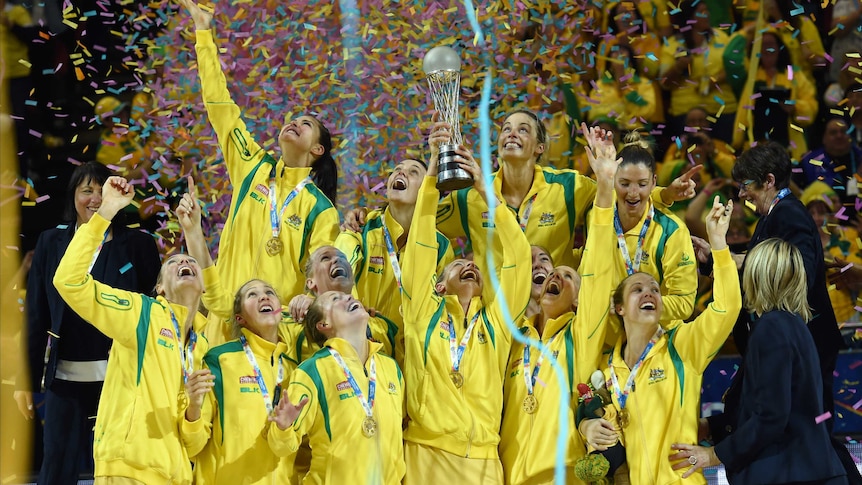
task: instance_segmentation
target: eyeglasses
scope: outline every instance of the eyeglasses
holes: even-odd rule
[[[740,192],[743,191],[748,191],[751,184],[752,184],[756,181],[749,179],[740,183],[739,188]]]

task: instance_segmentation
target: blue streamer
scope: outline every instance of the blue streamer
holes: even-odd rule
[[[496,272],[488,270],[489,281],[501,301],[500,307],[505,322],[514,340],[537,348],[552,367],[561,390],[558,421],[559,425],[556,443],[555,470],[555,485],[565,485],[565,464],[569,430],[568,414],[570,405],[569,393],[564,391],[568,385],[564,371],[550,350],[539,340],[523,336],[516,326],[509,312],[505,294],[502,290]],[[482,172],[485,194],[495,194],[492,179],[492,171],[490,133],[491,129],[490,108],[491,89],[493,84],[492,58],[484,51],[485,64],[487,68],[483,83],[482,93],[479,111],[480,153]],[[484,37],[474,12],[471,0],[464,0],[464,5],[469,20],[474,30],[479,46],[485,47]],[[488,200],[489,220],[494,222],[497,205],[496,197],[490,196]],[[494,251],[488,250],[486,256],[487,268],[495,268]],[[492,224],[486,232],[488,248],[493,248],[493,233],[495,229]]]

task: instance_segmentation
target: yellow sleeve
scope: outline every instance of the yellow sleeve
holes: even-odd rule
[[[450,239],[455,239],[459,237],[464,237],[468,235],[468,228],[465,228],[468,215],[466,207],[461,207],[459,200],[459,193],[463,191],[452,191],[438,201],[436,211],[436,228]],[[464,194],[460,195],[460,199],[466,200],[465,196],[469,194],[470,189],[465,189]]]
[[[339,216],[337,211],[334,206],[326,209],[317,216],[313,225],[312,230],[308,238],[308,255],[312,254],[315,250],[323,246],[332,245],[335,241],[340,231],[339,224]]]
[[[692,322],[682,324],[670,331],[671,342],[683,360],[702,373],[726,340],[732,330],[742,306],[742,299],[737,268],[730,254],[729,248],[713,252],[715,279],[713,289],[713,302],[709,304],[708,308]]]
[[[228,292],[222,285],[216,264],[212,265],[202,270],[204,282],[205,291],[202,296],[202,302],[210,313],[217,316],[221,320],[230,320],[233,316],[233,295]]]
[[[664,252],[660,263],[663,270],[663,276],[661,284],[663,309],[662,321],[677,320],[683,320],[689,317],[693,311],[698,284],[696,259],[689,231],[683,222],[678,220],[679,228],[665,241]]]
[[[636,83],[632,81],[633,86],[638,96],[638,104],[631,100],[626,96],[624,96],[626,106],[625,110],[626,122],[629,118],[636,117],[648,120],[654,116],[656,109],[656,104],[655,91],[651,83],[645,81]]]
[[[180,427],[180,433],[181,439],[190,457],[194,457],[200,453],[212,436],[212,420],[215,413],[213,411],[216,407],[214,394],[210,390],[205,397],[201,410],[201,416],[195,421],[188,421],[185,417],[185,412],[182,413]]]
[[[420,188],[408,237],[402,257],[402,302],[405,334],[408,329],[408,323],[420,321],[422,315],[431,314],[439,305],[439,299],[435,293],[436,273],[438,245],[436,237],[436,210],[439,191],[436,188],[436,177],[426,176]]]
[[[819,108],[817,92],[815,88],[806,75],[796,75],[794,78],[794,88],[793,97],[796,107],[796,112],[794,116],[793,122],[798,125],[803,127],[811,125],[815,119]]]
[[[677,50],[682,47],[679,42],[674,38],[670,38],[663,44],[660,55],[660,72],[659,77],[664,78],[675,63],[677,58]]]
[[[451,243],[446,239],[442,242],[446,245],[442,250],[438,249],[436,273],[438,275],[440,275],[447,265],[454,260],[454,254]],[[441,238],[445,238],[445,236],[442,232],[438,232],[438,240]]]
[[[494,257],[501,254],[501,259],[493,262],[493,270],[496,274],[506,301],[508,312],[513,322],[519,321],[525,310],[530,298],[532,281],[531,277],[532,267],[531,247],[515,218],[504,205],[497,205],[494,214],[493,250],[487,252]],[[487,277],[483,284],[483,300],[486,306],[493,305],[494,311],[501,312],[501,303],[497,299],[498,291]],[[485,253],[487,245],[475,245],[474,259],[478,265],[489,270],[484,274],[489,275],[492,268]]]
[[[92,257],[102,240],[110,222],[97,213],[89,221],[78,228],[59,264],[53,279],[53,283],[61,297],[72,310],[108,337],[126,346],[134,348],[137,344],[137,332],[141,314],[151,305],[145,304],[141,294],[114,288],[97,281],[90,275],[88,270]],[[143,317],[149,322],[150,314]]]
[[[23,27],[28,27],[33,25],[33,20],[28,10],[22,6],[16,5],[6,12],[7,20],[10,24]]]
[[[613,247],[615,239],[615,232],[613,226],[613,208],[594,207],[589,220],[588,236],[585,245],[580,269],[581,283],[578,299],[580,303],[574,324],[575,366],[576,372],[573,382],[588,382],[590,374],[599,367],[606,334],[610,307],[610,296],[613,290],[614,278],[614,258],[602,253],[608,248]]]
[[[230,181],[242,181],[255,167],[257,163],[248,163],[260,159],[263,150],[252,137],[241,117],[240,109],[233,101],[228,90],[225,76],[221,69],[212,30],[197,30],[195,48],[197,54],[198,68],[202,94],[209,120],[217,136],[221,150],[225,159]]]
[[[268,444],[273,453],[280,457],[290,457],[291,464],[296,453],[302,441],[302,437],[308,434],[318,416],[320,404],[317,398],[318,390],[309,375],[302,368],[297,368],[291,376],[287,389],[287,394],[292,404],[296,404],[305,398],[309,399],[292,426],[282,431],[274,422],[269,423],[267,438]],[[316,362],[310,364],[316,365]]]
[[[824,56],[825,51],[820,34],[815,24],[808,18],[800,15],[800,43],[802,43],[816,56]]]
[[[346,257],[352,269],[353,274],[356,275],[359,270],[362,266],[364,261],[363,256],[361,234],[350,230],[346,230],[339,233],[334,242],[334,247],[342,252]]]

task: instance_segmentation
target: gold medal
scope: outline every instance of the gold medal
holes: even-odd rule
[[[528,414],[533,414],[536,410],[538,405],[537,400],[533,394],[528,394],[525,398],[522,406],[524,411]]]
[[[621,409],[618,416],[618,420],[621,427],[622,428],[626,428],[629,424],[629,420],[630,418],[629,413],[627,409],[623,408],[624,409]]]
[[[177,397],[179,409],[183,410],[187,409],[189,404],[189,400],[188,396],[185,391],[186,390],[181,390],[183,391],[180,391]]]
[[[377,432],[377,424],[376,420],[372,417],[368,416],[363,420],[362,425],[362,431],[363,435],[369,438],[375,436]]]
[[[283,244],[278,237],[274,237],[267,241],[266,246],[266,250],[267,254],[271,256],[275,256],[279,254],[283,251]]]
[[[450,374],[450,378],[455,386],[455,387],[460,389],[463,385],[463,381],[464,381],[463,377],[461,373],[457,371],[452,371]]]

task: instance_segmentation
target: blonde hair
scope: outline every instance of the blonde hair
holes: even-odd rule
[[[798,314],[807,322],[813,317],[808,302],[807,276],[801,253],[796,247],[781,239],[771,238],[757,245],[746,257],[743,278],[744,304],[746,309],[759,315],[774,310],[781,310]]]

